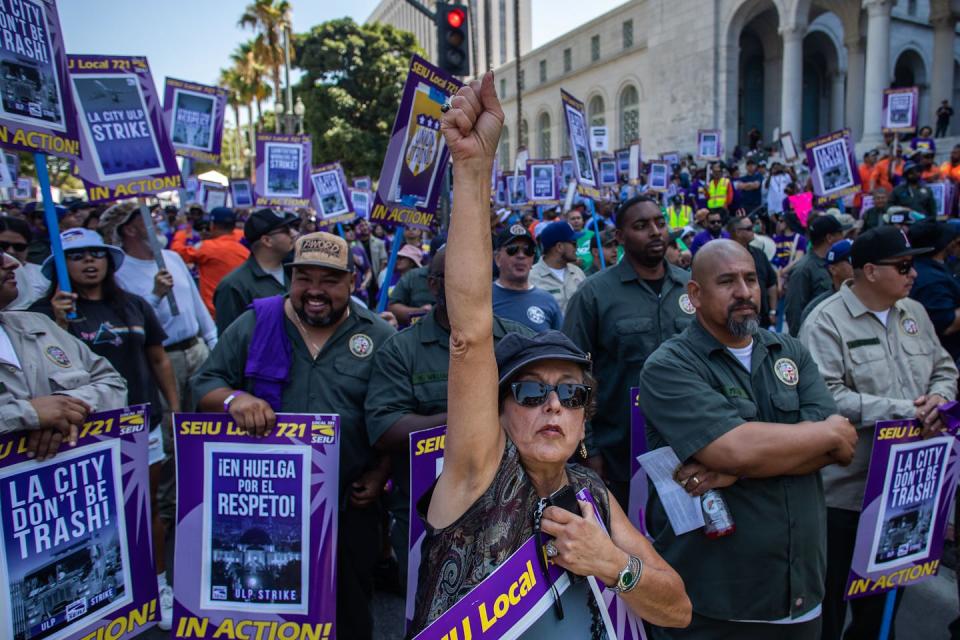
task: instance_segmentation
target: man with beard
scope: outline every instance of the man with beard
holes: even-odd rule
[[[819,470],[826,465],[850,463],[858,435],[848,419],[835,414],[836,406],[810,354],[796,339],[759,329],[760,286],[753,259],[744,248],[731,240],[716,240],[696,254],[687,291],[697,317],[687,330],[664,343],[646,362],[640,375],[640,405],[646,418],[648,450],[670,446],[683,464],[676,473],[677,481],[694,497],[719,488],[735,529],[712,539],[697,531],[677,536],[668,521],[659,494],[650,495],[646,520],[657,550],[681,574],[693,605],[693,621],[687,629],[655,629],[651,638],[816,640],[819,636],[826,563],[823,550],[826,525],[823,493]]]
[[[656,199],[641,194],[624,202],[616,213],[616,236],[624,251],[622,261],[587,280],[570,301],[563,330],[579,348],[592,354],[597,385],[597,411],[587,424],[586,439],[590,466],[599,472],[621,503],[626,504],[629,478],[630,424],[630,388],[636,384],[637,374],[647,357],[664,341],[683,330],[691,321],[694,311],[686,292],[689,273],[665,261],[668,232],[667,223]]]
[[[854,550],[870,459],[875,425],[878,420],[917,419],[923,424],[923,438],[939,435],[943,425],[936,408],[956,396],[958,373],[951,357],[940,344],[933,325],[922,305],[908,297],[917,275],[913,267],[914,257],[932,252],[931,248],[913,248],[901,230],[887,225],[870,231],[855,239],[851,251],[853,279],[841,286],[839,292],[813,310],[801,328],[800,339],[809,350],[841,413],[852,421],[862,433],[851,464],[845,468],[830,467],[822,472],[827,508],[827,564],[823,640],[876,638],[879,634],[886,600],[885,594],[850,600],[851,626],[843,633],[846,616],[845,587]]]
[[[937,213],[932,191],[921,180],[921,166],[912,158],[903,166],[903,173],[904,181],[893,189],[890,201],[892,206],[904,206],[911,210],[925,215],[928,220],[935,221]]]
[[[346,638],[371,639],[372,631],[371,601],[373,586],[373,571],[380,547],[378,499],[388,473],[388,459],[376,455],[368,440],[363,407],[374,353],[395,330],[375,314],[350,300],[354,277],[352,254],[344,238],[318,231],[301,237],[296,242],[288,295],[259,299],[225,331],[207,362],[193,379],[200,411],[229,412],[240,429],[262,436],[275,426],[277,412],[306,413],[336,413],[341,417],[340,502],[338,553],[337,636]]]
[[[557,221],[546,226],[538,237],[542,250],[542,258],[532,266],[528,281],[534,286],[542,289],[554,297],[561,310],[565,312],[569,301],[586,277],[583,271],[577,266],[576,243],[580,236],[566,221]]]

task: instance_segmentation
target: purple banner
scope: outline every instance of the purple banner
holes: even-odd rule
[[[923,581],[937,574],[942,556],[947,519],[960,477],[960,443],[957,438],[957,428],[960,423],[960,407],[953,401],[941,413],[948,428],[946,434],[925,440],[921,438],[921,428],[915,420],[881,421],[876,423],[872,453],[852,562],[844,599],[876,595]]]
[[[310,176],[313,198],[313,206],[318,215],[317,220],[318,226],[327,226],[350,223],[357,217],[342,168],[339,162],[335,162],[314,167]]]
[[[439,426],[411,433],[409,437],[410,457],[410,509],[408,545],[408,563],[406,601],[406,623],[408,631],[414,615],[415,599],[418,582],[422,543],[426,533],[425,524],[417,514],[416,504],[433,485],[442,470],[443,462],[446,426]]]
[[[253,197],[250,180],[231,180],[230,185],[233,204],[233,208],[244,208],[253,206]]]
[[[845,129],[805,142],[807,164],[810,168],[814,194],[817,198],[816,203],[818,205],[855,193],[860,190],[860,180],[854,145],[851,140],[849,130]]]
[[[213,164],[219,163],[220,159],[225,109],[229,91],[225,89],[167,77],[164,94],[164,120],[174,148],[178,155]]]
[[[645,429],[645,418],[640,407],[639,396],[639,387],[630,387],[630,412],[631,454],[630,461],[631,477],[629,489],[629,503],[627,512],[628,519],[642,534],[647,535],[645,524],[645,507],[648,500],[649,488],[647,476],[637,457],[647,452],[647,445]]]
[[[182,188],[182,179],[169,138],[146,58],[140,57],[96,55],[68,55],[71,84],[80,123],[83,157],[77,164],[77,171],[84,182],[90,202],[100,202],[147,195]]]
[[[528,196],[531,203],[540,205],[559,204],[560,198],[559,162],[552,160],[528,160],[526,166],[526,182],[529,187]]]
[[[565,91],[561,89],[561,96],[566,126],[572,152],[573,176],[580,186],[579,190],[583,195],[595,198],[599,196],[598,188],[599,184],[596,172],[596,166],[591,149],[587,132],[586,119],[583,103]]]
[[[449,155],[440,127],[442,105],[460,89],[461,82],[418,56],[413,56],[381,172],[370,220],[386,227],[402,225],[426,229],[437,228],[437,223],[435,214]]]
[[[719,160],[723,157],[722,134],[720,129],[699,129],[697,139],[697,160]]]
[[[256,179],[254,187],[256,207],[306,207],[310,205],[311,188],[310,181],[310,167],[312,152],[310,135],[290,135],[260,132],[256,133]]]
[[[918,124],[918,114],[919,92],[918,87],[899,88],[884,89],[882,103],[882,132],[887,133],[904,133],[916,131]]]
[[[74,103],[70,86],[61,28],[54,0],[0,1],[0,61],[3,71],[0,75],[0,146],[23,151],[44,153],[74,159],[81,157],[81,146]]]
[[[336,588],[335,561],[338,518],[339,415],[278,414],[276,428],[260,439],[239,432],[228,414],[179,414],[174,417],[177,469],[177,543],[175,563],[176,583],[173,629],[176,637],[213,638],[240,637],[241,630],[264,637],[319,638],[335,640]]]
[[[0,591],[0,637],[18,640],[126,639],[138,636],[158,620],[156,575],[153,556],[148,465],[148,406],[142,405],[92,414],[80,430],[77,447],[63,445],[56,456],[41,463],[27,457],[25,431],[0,435],[0,581],[7,587]]]

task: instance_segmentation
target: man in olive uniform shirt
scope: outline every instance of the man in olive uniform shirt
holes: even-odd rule
[[[244,226],[244,236],[251,253],[246,262],[223,278],[215,289],[213,299],[215,305],[218,334],[222,335],[230,324],[243,313],[254,299],[270,297],[286,293],[289,284],[282,261],[291,251],[297,235],[295,226],[299,224],[299,217],[293,213],[261,208],[250,216]]]
[[[586,280],[570,301],[563,331],[576,345],[592,355],[597,382],[597,411],[588,424],[586,442],[592,468],[599,470],[620,503],[628,504],[630,433],[630,388],[634,386],[644,361],[662,342],[683,330],[692,321],[694,310],[685,291],[689,273],[669,264],[665,259],[668,230],[665,218],[656,201],[644,194],[623,202],[616,215],[616,235],[625,252],[619,263]]]
[[[402,327],[411,324],[417,314],[422,315],[429,311],[432,306],[436,301],[427,281],[429,267],[417,267],[403,274],[403,275],[390,293],[388,308],[397,318]]]
[[[399,563],[401,582],[406,587],[409,513],[409,435],[417,431],[446,424],[450,331],[443,285],[445,268],[445,250],[440,249],[429,266],[428,284],[438,304],[418,323],[390,338],[375,354],[366,405],[367,426],[371,444],[378,450],[391,456],[394,490],[389,499],[390,509],[396,521],[389,536]],[[508,331],[533,336],[533,332],[525,326],[510,320],[494,317],[493,333],[495,345]]]
[[[201,412],[229,412],[239,428],[261,436],[275,425],[275,412],[339,414],[341,421],[340,466],[340,503],[337,569],[337,638],[372,639],[372,616],[370,608],[373,586],[373,570],[380,546],[378,498],[388,474],[388,460],[375,454],[369,443],[363,406],[372,367],[372,356],[395,331],[385,321],[350,299],[354,278],[352,256],[345,239],[319,231],[297,239],[289,296],[259,299],[229,327],[193,381]]]
[[[822,215],[811,223],[810,234],[811,250],[799,260],[795,267],[791,269],[786,285],[786,293],[784,311],[790,335],[795,337],[799,334],[802,313],[811,300],[823,293],[832,290],[832,282],[825,258],[832,245],[843,238],[843,227],[837,219],[830,215]]]
[[[744,248],[729,240],[715,240],[697,253],[688,290],[697,318],[684,333],[665,342],[647,361],[640,376],[640,403],[647,420],[648,448],[671,447],[683,464],[676,478],[693,496],[718,487],[733,519],[735,531],[713,539],[698,530],[675,536],[657,492],[651,492],[646,521],[657,549],[683,579],[695,611],[691,625],[685,630],[654,630],[654,638],[765,640],[819,639],[825,568],[825,507],[819,469],[835,462],[850,463],[856,443],[856,430],[848,420],[835,414],[835,404],[812,358],[796,339],[759,329],[760,291],[754,261]]]

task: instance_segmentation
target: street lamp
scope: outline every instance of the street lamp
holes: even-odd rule
[[[300,135],[304,135],[304,119],[306,108],[300,96],[298,96],[294,105],[293,110],[297,123],[297,128]]]
[[[274,107],[275,119],[275,133],[282,133],[281,123],[282,117],[284,113],[284,106],[282,101],[278,99],[275,103]]]

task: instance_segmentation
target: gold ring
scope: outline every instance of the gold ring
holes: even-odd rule
[[[700,480],[694,475],[695,476],[691,476],[690,480],[694,481],[698,486],[700,484]]]

